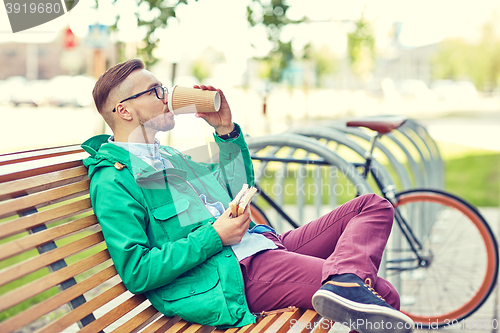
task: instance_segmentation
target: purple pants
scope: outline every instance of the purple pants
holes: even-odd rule
[[[394,214],[392,205],[386,200],[374,194],[367,194],[351,200],[327,214],[297,229],[278,235],[269,232],[264,235],[275,242],[279,249],[265,251],[244,259],[240,263],[244,279],[246,297],[251,312],[261,312],[293,306],[312,309],[312,296],[329,276],[336,274],[351,273],[355,274],[365,281],[370,278],[371,285],[386,301],[390,305],[399,310],[399,296],[395,288],[386,280],[376,276],[392,225]]]

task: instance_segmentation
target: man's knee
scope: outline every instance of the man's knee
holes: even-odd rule
[[[365,202],[367,206],[374,206],[379,209],[386,209],[390,211],[391,215],[395,214],[394,213],[394,209],[392,204],[386,199],[374,193],[370,193],[368,194],[364,194],[359,197],[359,198]]]

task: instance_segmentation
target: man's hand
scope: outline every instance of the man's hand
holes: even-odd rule
[[[230,108],[228,103],[222,91],[222,90],[214,88],[213,86],[198,85],[194,85],[193,88],[198,89],[214,91],[218,91],[220,95],[221,99],[221,103],[220,108],[218,112],[204,113],[197,112],[196,117],[202,118],[210,125],[214,128],[219,135],[224,135],[230,133],[233,129],[234,125],[232,121],[232,116]]]
[[[226,246],[233,245],[239,243],[248,229],[251,219],[249,205],[242,214],[235,218],[230,218],[231,210],[227,209],[213,224],[214,229],[215,229],[219,236],[223,245]]]

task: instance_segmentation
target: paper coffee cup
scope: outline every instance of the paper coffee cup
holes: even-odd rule
[[[168,108],[174,115],[192,113],[200,112],[202,113],[219,111],[221,102],[219,91],[214,91],[191,88],[183,87],[175,85],[169,94],[168,99]]]

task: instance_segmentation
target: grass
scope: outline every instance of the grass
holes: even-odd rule
[[[496,207],[500,206],[500,153],[494,153],[479,154],[472,153],[464,156],[447,159],[445,162],[445,186],[446,190],[463,198],[476,206],[485,207]]]

